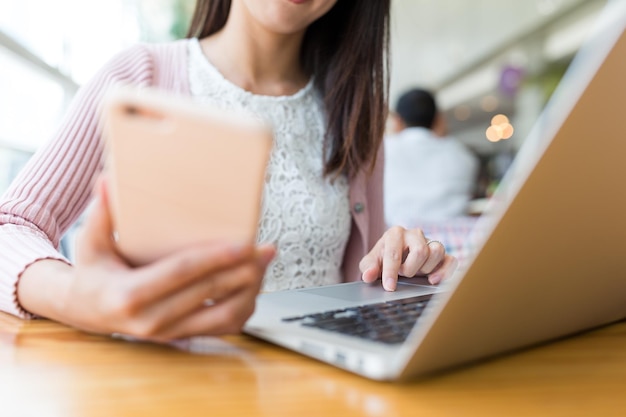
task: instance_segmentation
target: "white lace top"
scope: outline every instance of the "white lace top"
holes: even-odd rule
[[[315,90],[311,81],[304,88],[293,95],[280,97],[256,95],[244,90],[224,78],[214,66],[205,57],[197,40],[190,40],[189,45],[189,76],[191,93],[197,99],[222,108],[242,109],[261,117],[274,126],[274,144],[267,171],[257,242],[275,244],[278,250],[275,260],[270,264],[264,280],[263,290],[269,291],[337,283],[341,281],[341,265],[345,248],[349,237],[351,220],[349,209],[348,180],[342,176],[333,182],[323,177],[323,139],[325,128],[325,119],[322,102]]]

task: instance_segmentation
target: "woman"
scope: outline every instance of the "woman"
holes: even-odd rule
[[[60,130],[48,146],[39,152],[15,181],[0,205],[0,309],[24,317],[43,316],[92,333],[120,333],[161,342],[201,334],[219,334],[238,331],[253,311],[255,297],[263,281],[266,290],[361,279],[370,283],[381,277],[385,289],[394,290],[398,275],[430,274],[431,283],[438,282],[456,266],[439,242],[427,242],[421,231],[392,228],[383,234],[381,156],[377,154],[383,133],[385,113],[385,56],[388,28],[389,0],[198,0],[188,39],[160,45],[138,45],[116,56],[78,93]],[[236,247],[224,242],[211,242],[184,250],[142,268],[131,268],[115,252],[107,204],[106,179],[95,186],[95,201],[77,242],[78,252],[73,266],[54,249],[63,233],[84,210],[102,168],[102,147],[97,108],[107,90],[119,83],[161,88],[226,108],[247,108],[274,123],[276,142],[268,168],[257,247]]]

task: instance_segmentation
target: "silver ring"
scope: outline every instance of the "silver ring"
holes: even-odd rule
[[[445,248],[445,247],[442,242],[441,242],[437,240],[432,240],[428,239],[426,243],[426,245],[430,245],[432,243],[437,243],[441,245],[441,246]]]

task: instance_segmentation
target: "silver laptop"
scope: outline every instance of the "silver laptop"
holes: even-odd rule
[[[571,335],[626,318],[626,33],[626,1],[617,0],[608,3],[594,31],[580,50],[522,148],[492,202],[487,214],[480,218],[468,243],[473,245],[469,262],[436,288],[417,278],[402,281],[396,292],[385,292],[379,283],[372,285],[359,282],[323,287],[261,294],[254,314],[243,329],[247,333],[369,378],[380,380],[401,380],[425,375]]]

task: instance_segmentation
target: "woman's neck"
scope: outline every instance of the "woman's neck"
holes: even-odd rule
[[[229,18],[224,28],[217,33],[200,41],[204,53],[212,64],[216,67],[225,78],[244,89],[253,93],[272,96],[291,95],[303,88],[308,81],[308,75],[304,73],[300,63],[300,50],[304,32],[293,34],[282,34],[270,32],[255,21],[243,10],[231,10]],[[237,4],[240,2],[233,2],[233,8]]]

